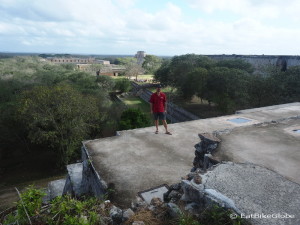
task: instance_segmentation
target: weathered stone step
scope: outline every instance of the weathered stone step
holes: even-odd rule
[[[83,167],[82,163],[77,163],[73,164],[67,165],[68,176],[67,177],[65,187],[63,191],[63,194],[70,194],[76,196],[80,196],[82,193],[82,175]]]
[[[64,186],[65,188],[66,179],[61,179],[53,181],[52,181],[48,183],[47,197],[46,195],[43,200],[44,202],[48,202],[58,196],[61,196],[63,194]]]

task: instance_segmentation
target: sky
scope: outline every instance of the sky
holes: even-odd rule
[[[0,0],[0,52],[26,52],[49,53],[90,54],[115,54],[133,55],[138,51],[144,51],[148,54],[170,56],[187,54],[191,53],[208,55],[212,54],[281,55],[299,55],[300,45],[300,0],[169,0]]]

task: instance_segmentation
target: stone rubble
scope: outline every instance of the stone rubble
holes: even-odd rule
[[[176,218],[181,217],[179,216],[183,213],[182,212],[178,206],[174,203],[168,203],[166,204],[167,208],[167,211],[171,218]]]
[[[109,214],[113,222],[113,224],[117,224],[115,225],[122,223],[123,219],[123,211],[119,208],[115,206],[113,206],[110,210]]]
[[[135,215],[135,214],[132,209],[129,208],[123,212],[123,221],[127,221],[129,219],[133,216]]]
[[[144,225],[146,224],[142,221],[136,221],[131,224],[133,225]]]
[[[196,150],[195,151],[195,157],[193,163],[194,167],[191,171],[193,172],[197,170],[197,169],[201,169],[205,171],[214,165],[215,165],[219,162],[212,157],[211,153],[215,152],[214,151],[218,146],[218,144],[222,141],[213,135],[208,133],[202,133],[198,135],[201,140],[199,143],[194,146]]]

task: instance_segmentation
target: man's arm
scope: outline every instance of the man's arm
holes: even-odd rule
[[[150,105],[150,112],[153,113],[153,94],[152,94],[149,101]]]
[[[164,110],[166,114],[167,112],[167,99],[165,94],[164,99],[164,103],[163,101],[164,106]]]

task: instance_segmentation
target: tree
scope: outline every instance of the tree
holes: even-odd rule
[[[120,79],[118,79],[116,80],[114,89],[123,93],[124,92],[128,92],[131,88],[131,83],[128,79],[124,78]]]
[[[122,113],[120,120],[119,126],[120,130],[126,130],[130,129],[141,128],[146,127],[151,125],[151,121],[150,120],[140,109],[130,108],[129,108]]]
[[[228,59],[224,60],[221,60],[216,63],[216,66],[219,67],[223,67],[235,69],[239,69],[245,71],[249,72],[247,73],[252,73],[254,72],[254,68],[253,68],[252,64],[249,63],[242,59]]]
[[[170,63],[163,63],[162,65],[155,74],[155,77],[164,84],[174,86],[180,88],[182,84],[186,79],[187,74],[191,72],[197,68],[204,68],[208,70],[214,66],[215,62],[211,59],[209,57],[192,54],[185,54],[187,55],[175,56],[171,59]]]
[[[61,64],[59,65],[67,70],[71,70],[71,71],[76,69],[76,65],[71,63],[67,63],[65,64]]]
[[[162,59],[156,56],[152,55],[146,55],[144,59],[144,61],[142,65],[143,69],[144,69],[146,74],[154,74],[158,69],[161,65],[162,63]]]
[[[130,78],[135,76],[137,81],[138,74],[139,75],[144,73],[144,68],[143,70],[142,66],[137,63],[137,59],[133,57],[124,57],[122,58],[118,58],[118,64],[123,65],[124,65],[125,69],[124,74],[126,77],[130,79]]]
[[[138,75],[143,74],[143,67],[142,69],[141,65],[135,63],[131,63],[124,66],[126,67],[125,72],[125,76],[129,78],[129,79],[134,76],[136,77],[136,81],[138,77]]]
[[[197,68],[191,72],[187,74],[186,78],[182,84],[181,88],[182,94],[185,99],[189,99],[195,95],[196,95],[202,99],[205,97],[205,94],[207,90],[207,85],[208,73],[207,69],[203,68]]]
[[[160,81],[161,84],[164,85],[168,85],[172,84],[171,77],[170,69],[171,71],[170,64],[170,60],[164,60],[162,63],[162,64],[154,74],[154,76],[155,80]]]
[[[249,96],[249,106],[250,108],[255,107],[260,107],[270,105],[278,104],[279,102],[280,96],[282,92],[278,86],[276,81],[272,76],[268,76],[264,77],[259,75],[254,75],[249,77],[249,84],[247,90],[247,92]]]
[[[105,75],[101,75],[99,76],[98,76],[96,81],[99,87],[104,90],[106,91],[110,91],[114,88],[115,84],[115,83],[114,79],[109,76]]]
[[[226,112],[233,112],[237,106],[240,107],[248,103],[248,95],[247,90],[249,81],[248,74],[244,71],[236,69],[231,69],[223,67],[215,67],[209,71],[207,82],[207,90],[205,94],[205,97],[208,101],[216,103],[221,111]]]
[[[94,63],[90,65],[90,70],[96,73],[93,74],[97,73],[95,72],[100,70],[105,66],[103,64],[95,63]]]
[[[88,137],[89,132],[98,125],[100,114],[98,110],[96,97],[84,96],[74,89],[67,85],[57,85],[53,87],[48,87],[40,86],[36,87],[31,90],[22,92],[18,110],[20,117],[28,131],[28,137],[32,143],[39,144],[46,146],[56,153],[59,166],[66,165],[76,153],[80,147],[81,141]]]
[[[116,59],[116,64],[121,65],[127,66],[126,65],[134,63],[137,64],[137,59],[133,57],[121,57]]]
[[[20,122],[17,119],[17,99],[20,92],[29,86],[25,84],[12,79],[10,80],[0,80],[0,138],[0,158],[6,154],[4,153],[9,153],[9,155],[13,155],[13,151],[16,151],[21,148],[29,151],[27,139],[25,138],[26,134],[24,127],[20,126]]]
[[[277,83],[282,87],[281,100],[283,102],[291,102],[300,101],[300,66],[292,66],[294,67],[289,67],[287,71],[283,72],[278,72],[276,78],[277,76]]]

